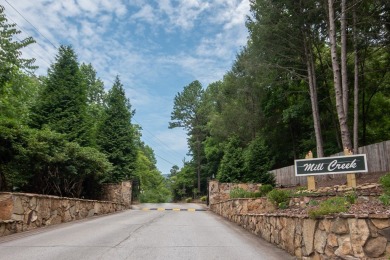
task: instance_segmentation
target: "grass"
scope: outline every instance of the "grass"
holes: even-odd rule
[[[326,215],[338,213],[345,212],[347,211],[350,205],[350,203],[347,198],[337,196],[339,197],[333,197],[321,202],[318,207],[319,208],[312,209],[308,211],[308,214],[310,218],[315,218]]]

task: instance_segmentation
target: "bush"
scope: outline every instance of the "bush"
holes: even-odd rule
[[[192,198],[186,198],[185,201],[187,203],[191,203],[192,202]]]
[[[253,192],[247,191],[242,188],[235,188],[230,191],[230,197],[231,199],[236,198],[254,198],[261,197],[261,196],[260,192]]]
[[[382,186],[383,190],[385,194],[390,195],[390,173],[387,174],[381,177],[379,181]]]
[[[199,199],[203,202],[205,202],[207,200],[207,196],[203,196]]]
[[[257,191],[252,193],[254,199],[255,198],[259,198],[263,196],[261,192]]]
[[[349,204],[348,200],[344,197],[333,197],[335,198],[330,198],[320,203],[318,208],[309,210],[308,214],[310,218],[317,218],[317,217],[336,213],[345,212],[347,211],[350,204]]]
[[[270,184],[265,184],[261,186],[260,185],[259,189],[261,196],[266,196],[269,192],[273,190],[275,188]]]
[[[355,203],[358,197],[357,193],[354,191],[350,192],[348,192],[344,194],[345,199],[349,202],[347,203],[353,204]]]
[[[389,206],[390,204],[390,195],[384,194],[380,196],[379,199],[385,206]]]
[[[267,194],[267,197],[270,201],[271,202],[279,208],[284,207],[282,206],[287,206],[289,199],[289,192],[285,190],[282,190],[274,189]]]
[[[141,203],[165,203],[169,201],[169,197],[163,192],[160,191],[156,189],[154,190],[147,190],[142,193],[139,195],[139,199]]]

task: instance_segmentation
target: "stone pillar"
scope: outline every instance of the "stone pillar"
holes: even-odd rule
[[[103,197],[102,195],[103,200],[110,201],[125,205],[127,207],[125,208],[130,208],[131,203],[132,191],[132,186],[131,181],[124,181],[124,182],[117,184],[105,184],[103,187]]]

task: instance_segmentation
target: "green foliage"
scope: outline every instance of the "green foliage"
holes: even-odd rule
[[[382,187],[384,194],[382,194],[379,198],[379,199],[385,206],[389,206],[390,204],[390,173],[386,173],[388,174],[381,176],[380,180],[379,181],[382,186]]]
[[[192,164],[186,163],[185,163],[183,167],[184,168],[179,169],[177,166],[173,166],[168,180],[169,182],[170,189],[172,193],[173,198],[175,201],[179,201],[186,197],[192,196],[193,194],[193,189],[195,188],[194,181],[194,168]]]
[[[164,203],[169,202],[169,191],[167,190],[147,190],[139,195],[139,199],[141,203]]]
[[[207,200],[207,196],[203,196],[199,199],[203,202],[206,202]]]
[[[265,196],[271,191],[274,189],[274,186],[270,184],[264,184],[259,187],[259,191],[261,195],[261,196]]]
[[[357,191],[349,191],[351,192],[346,192],[344,195],[345,198],[349,204],[354,204],[356,201],[358,197],[357,193],[355,192]]]
[[[319,205],[319,207],[314,209],[310,209],[308,212],[309,217],[311,218],[315,218],[326,215],[331,214],[345,212],[347,211],[350,204],[346,198],[344,197],[333,197],[321,202]]]
[[[64,135],[52,131],[46,128],[41,130],[31,129],[16,122],[8,119],[1,118],[0,123],[0,141],[2,149],[0,149],[1,163],[0,169],[1,177],[1,189],[6,190],[15,189],[23,191],[71,197],[78,197],[82,194],[87,197],[92,197],[96,195],[95,191],[84,187],[86,179],[96,182],[95,188],[107,176],[112,167],[105,155],[93,148],[89,147],[81,147],[76,143],[67,141]],[[90,182],[89,187],[94,186]]]
[[[245,174],[244,161],[242,154],[242,149],[240,146],[240,141],[237,136],[232,136],[234,137],[229,138],[228,143],[225,145],[224,154],[218,171],[217,178],[220,182],[241,182],[243,179]]]
[[[97,137],[97,143],[101,151],[106,154],[109,160],[113,164],[113,168],[111,175],[107,181],[116,183],[133,178],[137,155],[137,148],[135,144],[135,132],[131,123],[131,119],[133,114],[129,100],[126,98],[124,89],[118,77],[116,77],[114,84],[107,96],[105,114],[101,124],[99,127]]]
[[[276,206],[280,208],[281,207],[288,204],[290,195],[288,191],[279,189],[272,189],[267,195],[268,200]]]
[[[383,190],[385,194],[390,195],[390,173],[385,174],[387,175],[381,176],[379,181],[382,186]]]
[[[88,128],[90,133],[91,141],[91,146],[97,146],[96,141],[98,132],[98,128],[100,124],[103,119],[104,113],[104,105],[106,97],[106,94],[104,90],[104,85],[102,81],[98,78],[95,70],[90,63],[87,65],[83,63],[80,67],[80,71],[83,83],[86,87],[86,93],[87,97],[86,104],[87,102],[86,115]]]
[[[55,62],[51,66],[48,72],[48,76],[43,89],[38,99],[37,103],[33,108],[31,126],[40,129],[46,125],[51,129],[66,136],[67,140],[77,142],[83,146],[88,146],[91,142],[91,134],[88,128],[88,124],[86,111],[87,107],[87,97],[86,86],[83,81],[79,68],[77,57],[73,49],[69,46],[61,46]]]
[[[193,158],[197,181],[197,188],[200,193],[201,189],[201,162],[204,157],[204,151],[201,143],[206,139],[206,134],[203,128],[207,121],[205,115],[205,111],[201,109],[202,99],[204,92],[201,83],[196,80],[184,87],[183,91],[177,94],[174,99],[174,105],[173,110],[171,113],[171,122],[169,122],[169,127],[170,129],[178,127],[182,127],[187,131],[188,139],[188,145],[190,148]]]
[[[390,195],[388,194],[381,194],[383,195],[379,196],[379,200],[386,206],[389,206],[390,204]]]
[[[191,203],[192,202],[192,198],[186,198],[185,201],[187,203]]]
[[[147,202],[151,203],[155,203],[168,202],[171,197],[171,193],[168,187],[168,183],[161,174],[155,167],[155,166],[140,149],[137,156],[136,165],[134,176],[139,180],[140,190],[139,200],[144,203]]]
[[[269,171],[273,164],[273,160],[269,159],[271,158],[268,147],[264,143],[264,141],[260,138],[255,138],[249,145],[244,152],[244,156],[246,172],[245,177],[243,178],[245,182],[252,182],[266,184],[270,184],[275,186],[275,179],[273,175]]]
[[[38,67],[34,65],[35,59],[28,59],[22,58],[21,51],[24,48],[35,42],[35,40],[31,37],[26,38],[21,40],[15,41],[15,39],[19,39],[17,35],[18,35],[22,32],[16,28],[17,25],[13,23],[9,23],[6,17],[5,12],[5,8],[0,4],[0,44],[1,48],[0,53],[0,94],[3,90],[3,88],[7,82],[11,81],[15,75],[20,70],[24,70],[30,72],[34,71]]]
[[[318,206],[320,204],[317,200],[311,199],[308,204],[310,206]]]
[[[238,198],[256,198],[261,197],[261,193],[259,192],[252,192],[245,190],[242,188],[235,188],[231,190],[229,194],[231,199]]]

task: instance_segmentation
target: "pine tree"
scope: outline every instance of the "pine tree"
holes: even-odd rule
[[[113,170],[111,176],[107,181],[112,182],[119,182],[133,177],[137,155],[137,150],[135,144],[134,129],[131,123],[131,119],[134,113],[131,109],[131,105],[128,99],[126,98],[124,89],[117,75],[112,89],[108,92],[106,103],[105,116],[99,128],[98,133],[97,143],[102,151],[106,154],[109,160],[113,165]]]
[[[97,77],[97,73],[90,63],[89,65],[82,63],[80,69],[82,75],[83,81],[86,86],[87,100],[87,107],[86,111],[88,123],[88,128],[90,133],[91,139],[90,145],[96,147],[96,138],[98,127],[102,118],[104,114],[104,102],[106,94],[104,90],[104,84],[101,79]]]
[[[38,128],[41,128],[46,125],[51,129],[59,133],[65,134],[68,140],[77,142],[84,147],[90,145],[90,140],[86,114],[87,102],[87,97],[86,86],[83,81],[79,68],[77,57],[71,46],[61,46],[55,62],[49,70],[47,80],[44,89],[41,94],[39,100],[33,110],[32,120],[31,125]]]

